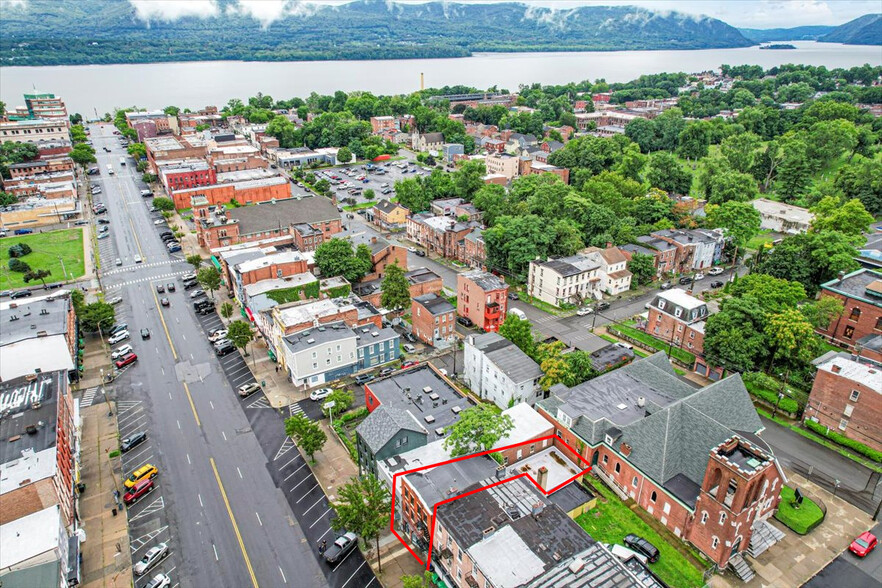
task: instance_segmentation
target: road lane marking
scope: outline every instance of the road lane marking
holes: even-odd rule
[[[316,483],[299,499],[298,499],[296,503],[298,504],[313,490],[317,487],[318,487],[318,484]],[[308,478],[306,479],[311,479],[309,478]]]
[[[213,411],[215,407],[214,406],[212,401],[210,399],[209,403],[211,407],[211,408]]]
[[[169,330],[163,314],[162,309],[156,294],[155,291],[152,292],[156,306],[159,312],[159,316],[168,341],[170,347],[173,354],[174,361],[178,359],[177,353],[171,338]]]
[[[197,426],[201,427],[201,422],[197,413],[194,402],[187,383],[182,381],[183,386],[193,413]]]
[[[279,567],[279,570],[282,577],[284,583],[287,583],[287,581],[284,573],[281,567]]]
[[[224,431],[222,431],[222,436],[225,441],[227,440],[226,436]]]
[[[177,422],[177,425],[179,429],[180,431],[181,429],[180,421],[179,420],[175,421]]]
[[[187,457],[188,464],[192,465],[192,464],[189,454],[186,454],[186,459]]]
[[[144,256],[139,239],[138,239],[136,230],[135,230],[131,214],[128,219],[130,224],[135,242],[139,252],[139,255],[143,261]]]
[[[236,467],[237,471],[240,478],[241,479],[243,479],[243,477],[241,472],[239,468],[240,467]]]
[[[219,561],[218,553],[215,545],[213,543],[212,545],[216,560],[217,561]]]
[[[253,584],[254,588],[259,588],[250,560],[232,510],[218,471],[213,457],[209,459],[225,505],[229,516],[250,576]]]
[[[258,513],[256,511],[255,514],[260,525],[261,526],[263,526],[260,518]]]
[[[200,507],[204,508],[204,505],[201,496],[201,494],[197,494],[198,500],[200,504]]]

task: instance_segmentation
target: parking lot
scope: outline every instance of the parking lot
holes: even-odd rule
[[[375,200],[384,199],[390,199],[395,196],[394,186],[397,181],[429,174],[431,171],[414,162],[396,161],[377,164],[372,172],[365,172],[365,165],[336,167],[322,170],[315,172],[316,177],[331,182],[331,190],[336,196],[341,205],[360,204],[369,201],[364,198],[364,190],[373,189],[375,193]],[[356,194],[350,194],[349,189],[362,189]],[[383,194],[384,189],[390,190],[387,194]],[[364,175],[364,180],[356,179]],[[347,169],[351,170],[350,174],[345,173]]]
[[[342,562],[332,567],[325,563],[317,550],[323,540],[331,544],[337,535],[330,525],[333,512],[326,494],[291,439],[284,434],[284,419],[300,413],[314,420],[323,418],[319,404],[306,399],[293,404],[280,411],[272,408],[264,394],[259,392],[239,400],[252,430],[268,461],[267,468],[276,486],[282,491],[310,545],[313,554],[332,588],[365,588],[379,585],[370,567],[357,549],[350,552]],[[238,352],[217,358],[225,375],[233,389],[255,381],[247,362]],[[212,332],[224,326],[218,314],[212,313],[197,316],[206,337]],[[334,488],[327,488],[328,493],[334,493]]]

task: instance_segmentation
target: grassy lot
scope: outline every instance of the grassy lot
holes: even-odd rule
[[[670,348],[670,355],[683,362],[689,365],[693,365],[695,361],[695,356],[688,352],[675,346],[671,346],[667,343],[635,328],[620,324],[616,324],[615,328],[624,334],[653,348],[660,351],[666,351]]]
[[[749,240],[745,248],[754,251],[758,249],[763,245],[767,243],[771,243],[776,237],[769,231],[761,231],[758,235]]]
[[[359,204],[353,205],[348,205],[343,207],[344,210],[350,212],[358,211],[359,210],[371,208],[375,206],[377,202],[375,201],[364,202]]]
[[[802,504],[797,508],[792,504],[795,498],[794,489],[783,485],[781,492],[781,499],[775,518],[792,530],[800,535],[804,535],[810,530],[825,516],[816,503],[807,497],[804,497]]]
[[[14,236],[0,239],[0,289],[18,288],[26,285],[23,280],[23,274],[8,271],[9,256],[8,251],[9,247],[18,243],[25,243],[31,247],[33,252],[21,258],[34,269],[48,269],[52,274],[46,279],[47,283],[75,279],[81,277],[85,272],[82,228],[76,228],[43,233]],[[62,261],[67,274],[62,270]]]
[[[680,552],[637,515],[611,491],[600,483],[594,483],[592,491],[599,494],[597,506],[576,518],[577,523],[596,540],[607,543],[621,543],[626,535],[633,533],[645,538],[660,550],[660,558],[658,562],[650,565],[650,569],[672,588],[691,588],[703,585],[703,570],[697,568]]]

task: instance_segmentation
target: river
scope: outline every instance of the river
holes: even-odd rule
[[[196,109],[208,105],[222,106],[231,98],[246,98],[260,92],[281,99],[307,96],[312,92],[328,94],[338,91],[366,90],[378,94],[408,93],[419,89],[420,73],[424,73],[427,88],[459,84],[483,88],[494,86],[516,90],[519,84],[563,84],[572,81],[603,78],[610,82],[630,81],[644,74],[679,71],[696,72],[717,68],[721,65],[757,64],[766,68],[787,63],[796,63],[846,68],[865,64],[882,65],[882,47],[792,41],[797,50],[760,50],[756,47],[706,50],[534,53],[485,53],[466,58],[373,61],[253,62],[197,62],[78,66],[0,67],[0,99],[11,107],[23,103],[22,94],[33,88],[57,94],[64,99],[70,112],[79,112],[87,117],[134,105],[151,109],[174,105]]]

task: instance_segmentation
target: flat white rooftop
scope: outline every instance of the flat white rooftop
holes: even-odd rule
[[[10,567],[57,548],[62,526],[58,506],[52,506],[0,526],[0,569]]]

